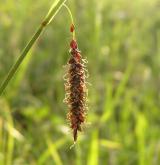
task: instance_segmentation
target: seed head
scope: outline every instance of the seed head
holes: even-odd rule
[[[86,116],[86,101],[87,97],[86,78],[86,72],[84,60],[82,58],[81,53],[78,49],[78,47],[77,43],[75,39],[72,39],[70,43],[70,57],[67,64],[68,68],[66,76],[67,76],[66,82],[65,85],[66,95],[65,100],[64,100],[67,104],[69,108],[69,111],[67,115],[67,118],[70,122],[70,126],[73,131],[73,136],[75,142],[77,140],[78,132],[79,131],[83,130],[82,129],[81,127],[85,120]]]

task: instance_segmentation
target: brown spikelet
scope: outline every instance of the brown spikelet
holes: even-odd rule
[[[67,76],[66,82],[65,85],[66,94],[65,101],[67,104],[69,108],[69,112],[68,113],[67,118],[70,122],[70,126],[73,131],[73,136],[75,142],[77,139],[78,130],[79,131],[81,131],[81,124],[84,123],[85,119],[86,111],[86,101],[87,97],[86,80],[85,82],[86,77],[85,73],[86,73],[85,65],[86,61],[83,59],[82,58],[81,53],[78,49],[77,43],[76,40],[72,39],[72,40],[70,43],[70,52],[71,56],[67,64],[68,67],[66,76]]]
[[[70,32],[73,33],[75,28],[74,27],[73,23],[70,27]]]

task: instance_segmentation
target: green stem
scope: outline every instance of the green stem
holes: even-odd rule
[[[0,95],[2,95],[2,94],[6,88],[9,82],[12,78],[20,65],[21,64],[28,53],[29,51],[37,40],[44,30],[45,28],[53,19],[62,7],[63,5],[66,1],[67,0],[57,0],[51,7],[48,13],[43,21],[39,27],[36,31],[34,35],[33,35],[31,39],[23,50],[21,54],[15,63],[10,70],[8,74],[2,83],[0,87]]]
[[[67,5],[65,4],[62,5],[67,9],[67,10],[70,16],[71,21],[74,26],[75,26],[73,16],[71,11]],[[75,28],[72,34],[73,34],[73,39],[75,39]]]

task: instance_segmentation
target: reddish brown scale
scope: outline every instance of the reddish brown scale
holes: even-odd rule
[[[76,49],[78,48],[77,43],[75,40],[73,40],[70,42],[71,52],[73,53],[70,53],[74,56],[75,54],[75,57],[78,52]]]
[[[73,131],[73,136],[75,142],[77,140],[78,132],[82,130],[81,128],[82,122],[83,124],[85,120],[86,108],[86,94],[85,75],[84,65],[82,62],[82,57],[79,50],[78,51],[78,46],[76,40],[72,39],[72,40],[70,43],[70,52],[71,56],[68,62],[68,77],[65,87],[67,94],[65,101],[68,105],[69,109],[69,113],[68,113],[67,117],[70,122],[70,127],[71,127]],[[74,30],[75,29],[71,25],[70,31],[73,32]]]
[[[75,28],[73,24],[70,26],[70,31],[72,34]]]

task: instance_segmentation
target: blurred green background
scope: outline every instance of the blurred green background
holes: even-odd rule
[[[63,102],[65,93],[63,76],[65,72],[63,67],[67,62],[70,55],[68,53],[71,36],[69,32],[70,22],[70,18],[65,8],[63,7],[53,21],[47,28],[27,56],[16,74],[10,83],[0,100],[0,165],[160,165],[160,68],[160,0],[136,0],[132,1],[122,0],[86,0],[74,1],[68,0],[67,3],[73,13],[76,25],[76,32],[79,48],[88,61],[88,68],[90,76],[88,80],[92,85],[88,86],[89,90],[89,109],[86,124],[84,125],[83,132],[79,134],[78,141],[75,147],[69,149],[73,142],[72,134],[66,119],[67,107]],[[49,0],[0,0],[0,83],[2,81],[26,44],[48,11],[51,5],[55,1]]]

